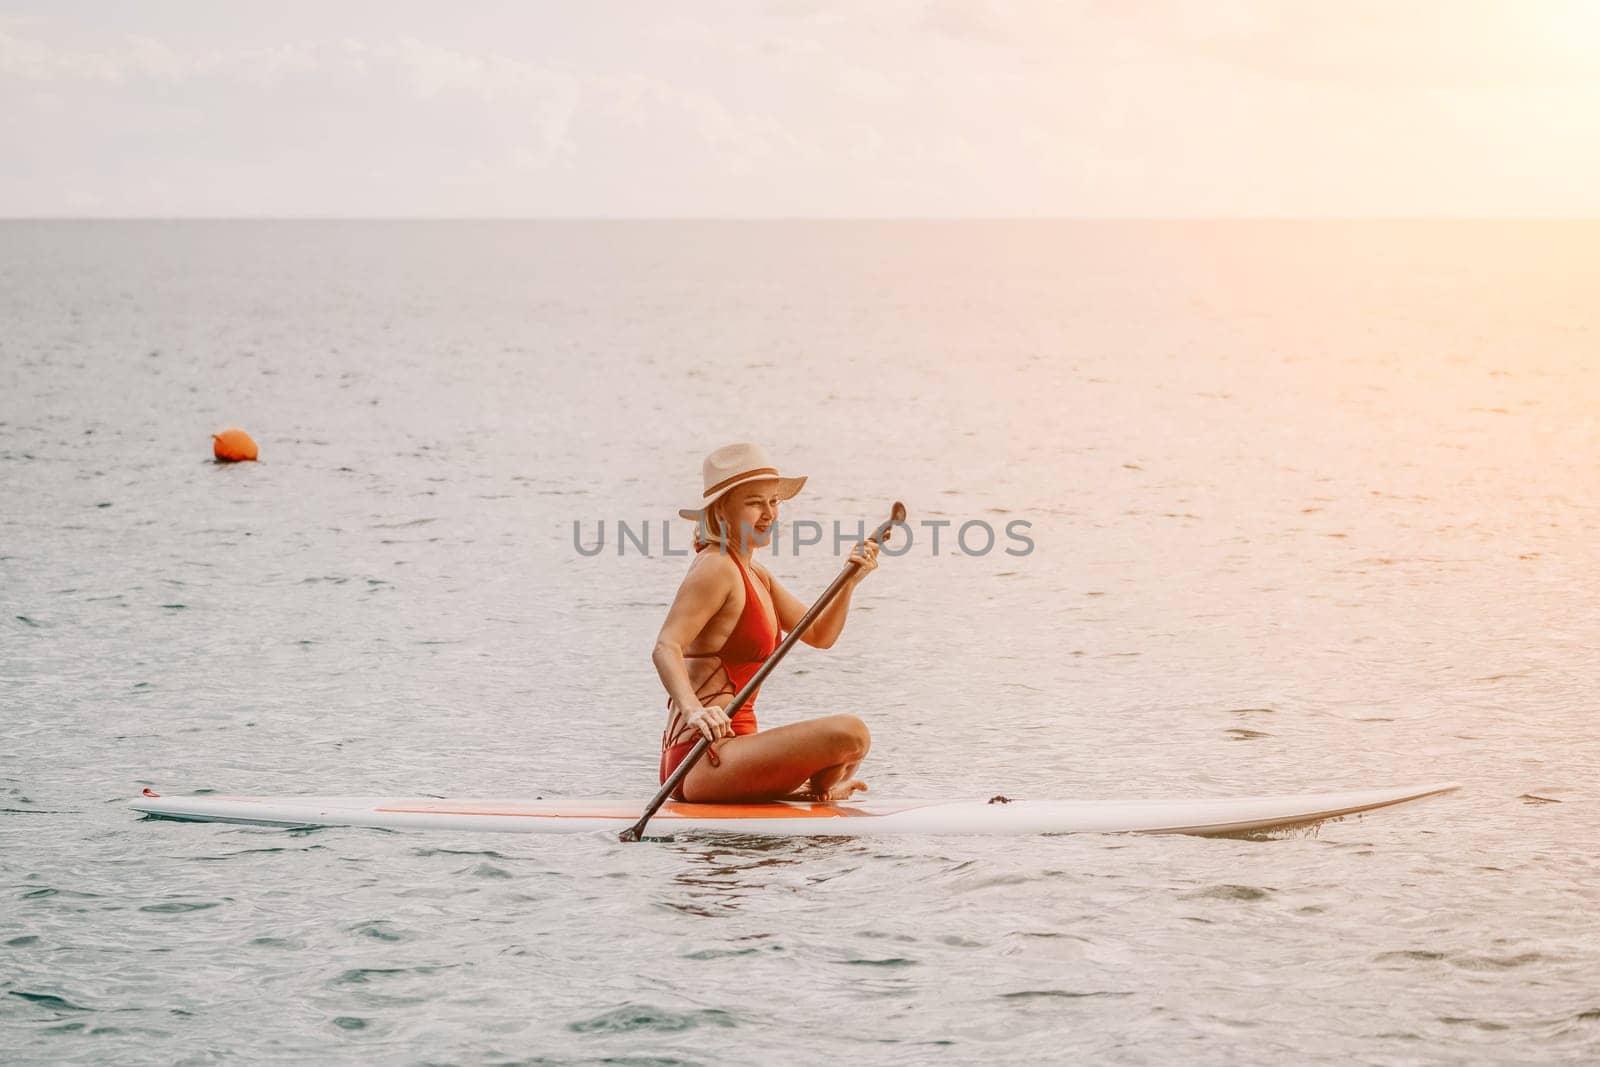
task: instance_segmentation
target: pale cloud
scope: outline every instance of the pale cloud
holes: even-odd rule
[[[6,29],[0,31],[0,76],[34,82],[73,80],[97,82],[113,82],[122,78],[124,65],[111,56],[55,48],[41,40],[23,34],[30,30],[36,30],[41,20],[13,20]]]
[[[107,4],[99,16],[0,16],[0,137],[24,149],[0,161],[0,214],[33,214],[766,215],[1050,215],[1592,213],[1600,209],[1600,2],[1451,0],[1394,4],[1367,0],[1117,0],[877,0],[869,5],[793,0],[758,6],[740,0],[543,7],[433,4],[325,5],[283,0],[270,24],[175,0],[162,25],[129,6]]]
[[[456,49],[431,46],[410,37],[395,42],[377,44],[366,50],[379,62],[392,63],[406,71],[414,90],[425,99],[449,92],[469,93],[487,101],[517,100],[554,94],[570,96],[572,79],[556,75],[535,65],[495,54],[473,54]]]
[[[1280,77],[1330,81],[1369,87],[1529,87],[1600,82],[1600,5],[1591,0],[1451,0],[1439,3],[1397,3],[1392,0],[1343,0],[1333,3],[1293,0],[1258,4],[1245,0],[1193,0],[1172,5],[1129,4],[1119,14],[1145,34],[1183,52],[1198,52]]]
[[[292,77],[312,78],[332,74],[378,77],[386,67],[399,73],[418,96],[429,97],[451,92],[467,93],[490,101],[569,91],[571,81],[528,63],[495,54],[477,54],[426,44],[408,36],[390,41],[312,41],[265,47],[187,51],[149,34],[126,34],[113,49],[91,50],[54,47],[42,41],[0,32],[0,74],[43,82],[151,80],[165,82],[223,78],[257,84],[273,84]]]
[[[36,19],[14,22],[11,31],[0,30],[0,77],[11,77],[39,83],[116,83],[139,81],[179,83],[202,77],[225,75],[268,84],[288,73],[308,73],[316,63],[304,48],[293,47],[186,52],[157,37],[145,34],[127,34],[111,49],[87,49],[57,46],[16,32],[32,28],[36,33],[44,20]]]

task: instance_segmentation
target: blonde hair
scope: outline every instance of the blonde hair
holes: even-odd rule
[[[696,527],[694,547],[697,552],[714,544],[725,551],[731,546],[730,524],[725,512],[725,505],[738,486],[712,500],[702,511]]]

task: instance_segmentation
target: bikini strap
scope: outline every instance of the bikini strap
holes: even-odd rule
[[[733,558],[740,571],[745,584],[747,599],[753,591],[753,587],[749,569],[741,561],[738,553],[734,553]],[[758,610],[760,610],[760,603],[758,598],[755,603]]]

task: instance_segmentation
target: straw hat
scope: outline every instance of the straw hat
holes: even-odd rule
[[[703,463],[703,477],[704,489],[699,507],[679,510],[680,517],[698,522],[709,504],[718,497],[741,485],[765,479],[775,479],[779,482],[777,493],[779,499],[786,500],[795,496],[806,482],[806,476],[790,477],[781,476],[763,448],[755,443],[736,443],[721,447],[708,454]]]

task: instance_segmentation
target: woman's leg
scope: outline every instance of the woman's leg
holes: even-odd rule
[[[856,789],[866,789],[865,784],[849,779],[870,747],[870,735],[863,721],[852,715],[835,715],[726,739],[717,743],[718,766],[705,757],[697,761],[683,782],[683,794],[687,802],[710,803],[747,802],[782,798],[807,785],[832,799],[845,799]]]
[[[805,798],[828,801],[848,799],[853,792],[867,789],[866,782],[853,778],[860,764],[856,761],[832,766],[814,773],[797,794]]]

